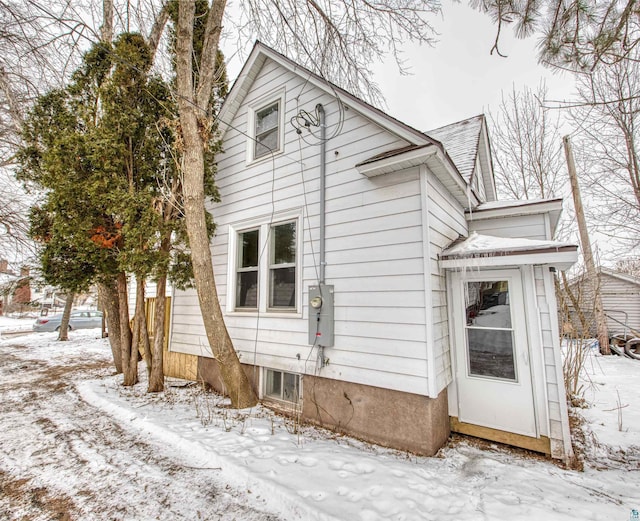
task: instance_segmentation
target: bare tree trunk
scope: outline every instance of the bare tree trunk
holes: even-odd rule
[[[164,390],[163,352],[164,348],[165,336],[166,290],[166,275],[159,277],[157,283],[155,312],[154,319],[153,347],[151,359],[151,369],[149,377],[148,392],[160,392]]]
[[[148,392],[160,392],[164,390],[164,377],[163,358],[165,338],[166,291],[167,276],[165,272],[159,276],[157,282],[153,337],[154,341],[151,359],[151,370],[149,375]],[[168,255],[171,245],[171,237],[169,235],[164,237],[161,243],[160,251]]]
[[[103,24],[101,28],[101,41],[103,42],[110,43],[113,38],[113,23],[114,9],[113,0],[103,0]]]
[[[4,94],[10,117],[12,127],[16,134],[21,134],[23,123],[23,115],[21,111],[11,84],[9,77],[3,66],[0,66],[0,91]]]
[[[581,331],[581,335],[586,335],[589,330],[589,325],[583,310],[582,306],[581,299],[575,295],[570,286],[567,279],[565,272],[562,272],[563,286],[561,290],[558,282],[559,293],[563,301],[565,297],[562,297],[564,291],[571,301],[572,306],[575,311],[580,323]]]
[[[135,310],[133,322],[133,331],[131,351],[131,357],[129,363],[129,380],[137,383],[138,364],[141,354],[141,350],[144,353],[147,363],[149,363],[148,357],[150,356],[149,349],[149,342],[146,325],[145,308],[145,281],[143,277],[136,277],[136,291]]]
[[[99,298],[101,302],[102,310],[106,319],[109,343],[111,347],[115,367],[118,374],[123,372],[122,363],[120,324],[119,307],[118,292],[114,281],[110,281],[98,284]]]
[[[251,407],[257,403],[257,398],[238,358],[224,323],[214,279],[213,266],[205,216],[204,185],[204,149],[206,144],[199,128],[205,118],[212,87],[216,53],[221,28],[225,1],[214,3],[208,19],[202,62],[199,69],[200,82],[197,88],[198,96],[194,95],[192,52],[193,48],[193,27],[196,5],[192,2],[180,2],[176,35],[176,76],[179,112],[184,148],[183,162],[185,215],[196,288],[207,337],[214,358],[218,361],[222,377],[234,407],[239,408]],[[199,103],[203,98],[205,103]]]
[[[574,160],[569,136],[565,136],[563,139],[576,215],[579,231],[581,244],[586,267],[590,282],[593,286],[594,308],[594,312],[596,321],[597,333],[601,353],[607,355],[611,354],[609,343],[608,330],[601,297],[601,290],[599,282],[599,273],[596,268],[591,247],[589,235],[583,208]]]
[[[69,292],[66,297],[65,304],[59,329],[58,341],[68,341],[69,320],[75,296],[74,292]]]
[[[117,277],[117,289],[119,305],[120,331],[121,354],[123,373],[123,385],[130,386],[137,384],[137,372],[133,375],[130,369],[132,356],[136,358],[137,365],[137,353],[132,353],[132,334],[129,322],[128,299],[126,273],[120,272]]]
[[[169,18],[168,4],[165,2],[155,19],[148,38],[147,42],[153,56],[155,56],[163,32]]]

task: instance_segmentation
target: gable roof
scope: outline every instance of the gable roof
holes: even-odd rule
[[[474,172],[482,128],[484,121],[484,115],[479,115],[432,130],[426,132],[427,135],[441,142],[450,156],[467,183],[469,183]]]
[[[627,273],[617,272],[617,271],[601,267],[600,270],[601,273],[618,279],[627,282],[640,286],[640,279],[632,275]]]
[[[640,278],[634,276],[630,274],[616,271],[615,270],[603,267],[599,267],[598,272],[605,275],[618,279],[625,282],[640,286]],[[577,284],[581,284],[587,280],[588,280],[585,269],[579,273],[573,276],[568,282],[568,286],[574,286]]]
[[[402,122],[320,76],[267,46],[257,41],[225,100],[218,114],[219,129],[223,135],[230,128],[230,124],[267,59],[271,59],[279,65],[295,74],[305,77],[305,81],[344,103],[389,132],[410,143],[401,149],[383,152],[362,163],[369,165],[365,172],[359,169],[364,175],[377,175],[385,172],[389,169],[377,171],[376,162],[387,159],[387,154],[394,156],[417,149],[429,149],[427,153],[413,156],[413,161],[407,164],[398,162],[395,167],[415,166],[416,163],[427,163],[429,167],[444,183],[463,206],[468,206],[471,194],[474,204],[478,203],[477,193],[470,194],[468,182],[463,176],[443,145],[436,139]]]
[[[252,50],[227,96],[218,114],[219,126],[223,134],[228,128],[229,123],[235,115],[252,84],[266,60],[268,58],[294,73],[305,77],[308,82],[334,97],[338,97],[341,101],[351,105],[359,112],[379,125],[409,142],[420,145],[431,144],[441,146],[439,142],[420,131],[402,122],[329,81],[280,53],[258,41],[256,41]]]

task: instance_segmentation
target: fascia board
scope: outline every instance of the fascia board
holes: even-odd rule
[[[576,249],[571,251],[563,251],[551,253],[531,253],[507,255],[496,255],[465,257],[464,258],[440,259],[439,262],[440,267],[446,269],[468,269],[490,267],[498,267],[524,265],[542,265],[553,266],[563,271],[572,266],[578,259],[578,254]]]

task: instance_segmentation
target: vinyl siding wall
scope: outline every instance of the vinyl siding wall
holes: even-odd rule
[[[625,326],[621,323],[626,323],[628,327],[640,332],[640,285],[624,279],[601,272],[600,279],[601,296],[603,307],[607,316],[607,325],[610,334],[625,333]],[[582,311],[586,316],[589,326],[589,331],[585,333],[596,337],[596,326],[593,305],[593,289],[589,280],[585,277],[572,285],[572,290],[581,303]],[[576,319],[574,323],[579,323]]]
[[[556,305],[550,306],[550,303],[555,303],[555,294],[547,294],[547,291],[553,291],[552,275],[546,267],[536,266],[534,272],[537,306],[540,320],[546,388],[549,433],[552,455],[559,457],[565,457],[563,429],[563,418],[563,410],[566,416],[566,404],[564,386],[556,364],[559,347],[559,332],[557,322]],[[545,283],[545,277],[549,279]]]
[[[437,179],[430,172],[427,177],[428,208],[431,290],[431,299],[433,323],[433,337],[436,384],[436,393],[446,387],[452,380],[451,353],[449,332],[447,294],[445,270],[440,268],[438,260],[439,254],[461,235],[465,237],[468,233],[463,209]]]
[[[306,81],[267,60],[234,118],[225,136],[217,181],[223,201],[212,208],[218,228],[212,245],[217,286],[222,307],[226,310],[228,295],[233,293],[229,259],[229,230],[241,228],[246,223],[278,221],[279,215],[299,214],[299,256],[302,261],[302,292],[298,314],[246,313],[227,310],[225,320],[242,362],[293,372],[320,376],[420,394],[428,394],[425,308],[424,277],[420,183],[417,169],[371,178],[360,175],[353,166],[373,155],[405,145],[404,141],[375,125],[350,108],[340,113],[335,98],[318,90]],[[288,121],[302,109],[312,113],[317,103],[323,103],[328,125],[326,193],[326,283],[335,285],[335,346],[324,350],[330,364],[320,370],[316,366],[316,352],[308,343],[308,286],[317,283],[319,242],[319,147],[317,139],[306,132],[299,138]],[[247,138],[237,130],[247,131],[248,105],[279,88],[285,90],[285,151],[274,158],[246,164]],[[208,354],[195,291],[177,292],[174,298],[171,350],[201,355]],[[447,210],[434,208],[434,219]],[[341,117],[341,131],[331,138]],[[438,317],[441,326],[444,312],[439,308]]]
[[[624,328],[619,322],[626,322],[628,326],[640,332],[640,285],[603,273],[600,274],[601,294],[604,311],[618,322],[608,319],[608,328],[611,333],[618,332],[623,332]]]
[[[500,218],[486,219],[474,218],[472,213],[468,218],[470,232],[475,231],[479,234],[509,238],[524,238],[538,240],[550,240],[550,235],[548,229],[548,224],[543,214],[517,216]]]

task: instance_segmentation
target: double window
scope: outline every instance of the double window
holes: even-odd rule
[[[298,220],[267,225],[263,225],[237,233],[237,248],[235,270],[235,310],[247,310],[292,311],[297,310],[297,258]]]

